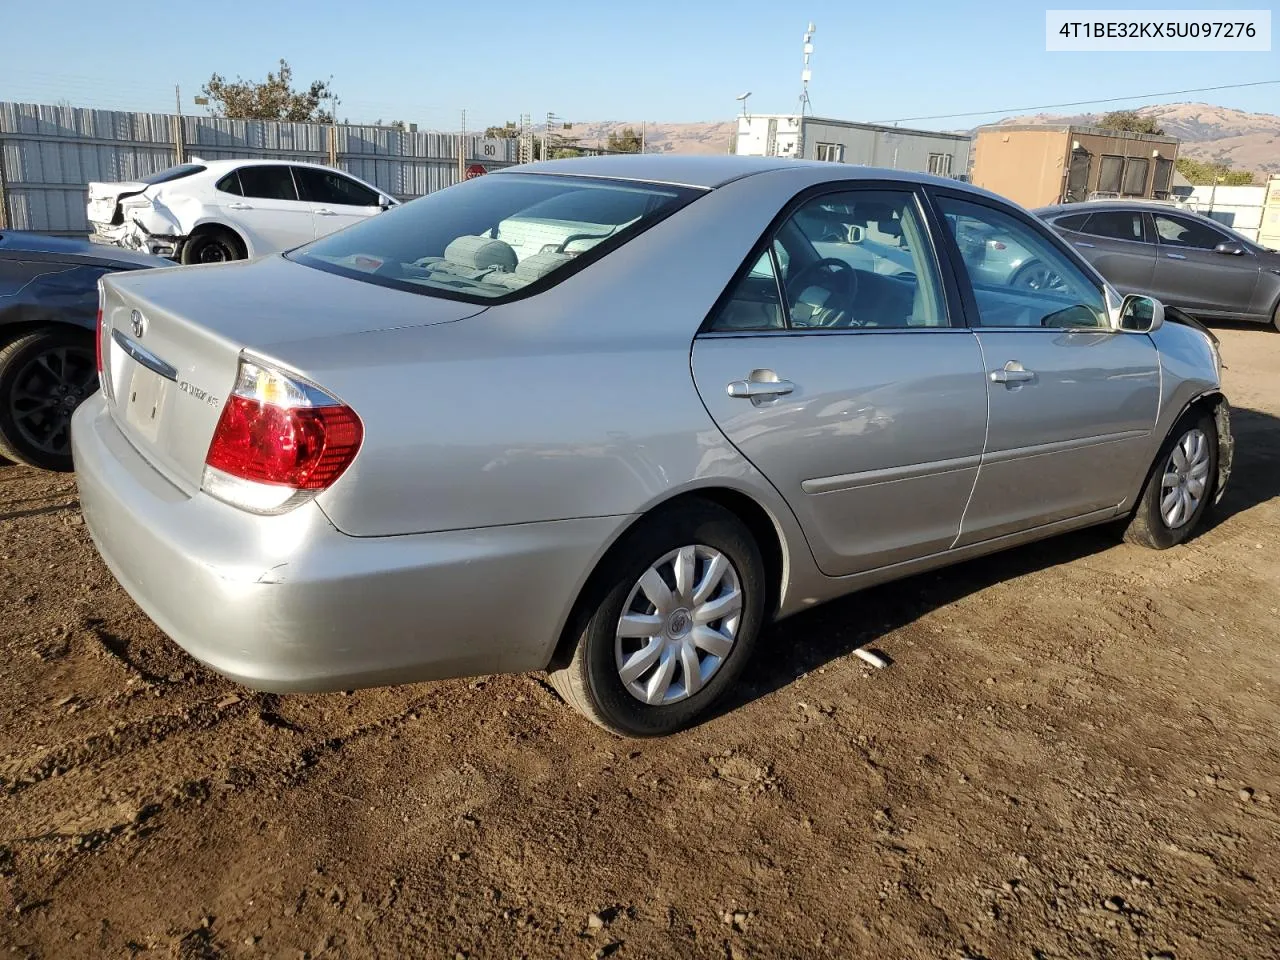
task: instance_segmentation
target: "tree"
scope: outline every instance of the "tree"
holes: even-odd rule
[[[1164,131],[1158,125],[1153,117],[1145,115],[1133,110],[1122,110],[1105,113],[1097,125],[1103,128],[1142,134],[1163,135]]]
[[[619,133],[613,130],[608,134],[606,147],[610,153],[640,153],[642,146],[641,136],[635,129],[628,126]]]
[[[1194,185],[1211,185],[1216,182],[1221,185],[1232,186],[1249,185],[1253,184],[1253,172],[1232,170],[1228,164],[1221,162],[1202,161],[1180,156],[1176,161],[1175,166],[1178,172]]]
[[[514,139],[518,137],[518,132],[514,125],[500,126],[491,126],[486,128],[483,134],[483,138],[488,139]]]
[[[200,92],[210,100],[210,109],[214,116],[236,119],[254,119],[321,122],[330,123],[333,119],[330,112],[321,108],[321,104],[333,95],[326,81],[313,81],[305,91],[294,90],[291,85],[292,71],[286,60],[280,59],[278,73],[268,73],[265,82],[246,81],[238,76],[235,82],[229,82],[219,74],[213,74]]]

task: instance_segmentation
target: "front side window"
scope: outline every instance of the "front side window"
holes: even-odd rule
[[[702,193],[692,188],[616,180],[529,174],[502,173],[476,178],[426,196],[307,245],[288,256],[306,265],[376,284],[481,303],[513,295],[536,282],[567,276],[582,264],[603,256]]]
[[[1220,233],[1208,226],[1189,219],[1157,213],[1154,218],[1157,233],[1162,245],[1212,250],[1225,239]]]
[[[726,331],[823,328],[836,329],[939,327],[948,324],[933,254],[914,195],[910,191],[860,190],[819,196],[801,205],[768,240],[766,250],[731,288],[711,322],[711,330]]]
[[[366,187],[346,177],[331,171],[308,167],[295,167],[293,171],[303,198],[316,203],[365,207],[372,207],[378,205],[378,195]]]
[[[1011,215],[992,207],[950,197],[939,197],[939,206],[957,244],[979,310],[974,324],[986,327],[1065,327],[1110,328],[1105,295],[1093,279],[1066,256],[1045,234]]]
[[[1142,241],[1144,236],[1141,212],[1107,211],[1092,214],[1082,232],[1098,237],[1134,241]]]
[[[269,165],[239,167],[238,173],[244,196],[253,198],[296,201],[298,197],[293,177],[288,166],[281,164]]]

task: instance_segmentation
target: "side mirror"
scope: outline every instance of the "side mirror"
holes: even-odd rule
[[[383,211],[390,209],[394,205],[392,200],[388,197],[384,195],[379,195],[377,206]]]
[[[847,242],[851,244],[861,244],[864,238],[864,228],[859,225],[847,225]]]
[[[1140,333],[1151,333],[1163,326],[1165,310],[1164,306],[1160,301],[1150,297],[1130,294],[1124,297],[1120,310],[1120,328],[1125,331]]]
[[[1243,245],[1237,242],[1231,241],[1227,241],[1218,244],[1213,251],[1218,254],[1238,256],[1244,255],[1246,251]]]

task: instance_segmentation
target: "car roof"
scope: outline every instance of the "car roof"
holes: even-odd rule
[[[333,168],[317,162],[268,158],[243,158],[212,160],[207,160],[197,157],[192,157],[186,160],[186,164],[204,166],[208,172],[222,172],[240,168],[249,165],[281,165],[315,167],[328,170]]]
[[[774,157],[723,155],[686,155],[627,154],[543,161],[493,170],[492,173],[528,173],[610,178],[712,189],[746,177],[778,171],[803,169],[827,171],[833,180],[864,179],[886,179],[940,185],[976,195],[996,196],[959,180],[912,172],[847,164]]]
[[[1185,207],[1174,204],[1155,201],[1127,200],[1093,200],[1082,202],[1059,204],[1037,208],[1033,212],[1039,216],[1054,215],[1065,213],[1080,213],[1104,211],[1160,212],[1172,212],[1215,222]]]

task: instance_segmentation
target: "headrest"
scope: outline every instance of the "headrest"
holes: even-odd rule
[[[511,246],[503,241],[479,236],[461,236],[449,243],[444,252],[448,262],[472,269],[486,269],[499,268],[508,272],[513,271],[517,264],[517,256]]]
[[[559,252],[545,252],[526,257],[515,269],[516,276],[527,283],[533,282],[575,258],[573,255]]]

